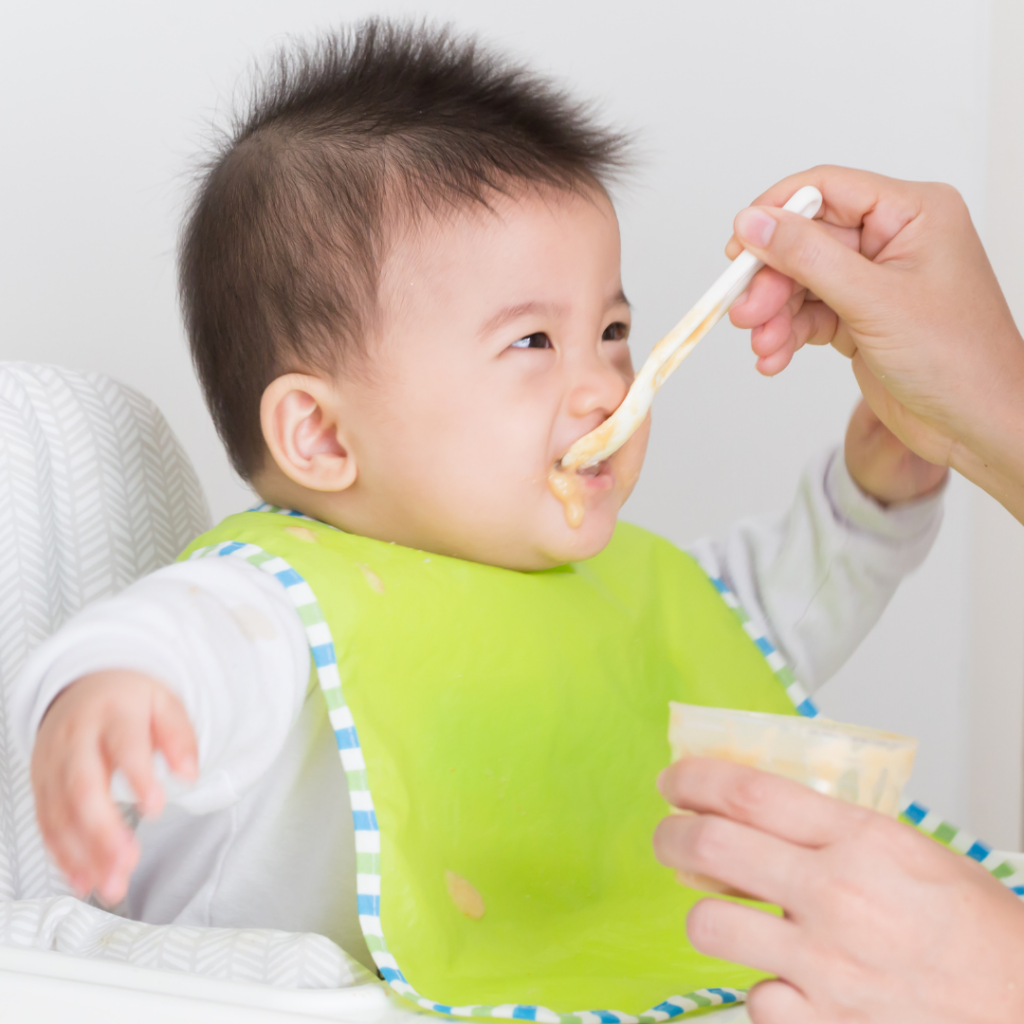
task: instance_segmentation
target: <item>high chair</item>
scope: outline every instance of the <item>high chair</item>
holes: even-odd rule
[[[0,1020],[33,1022],[137,1019],[179,1021],[186,1011],[193,1021],[380,1020],[403,1013],[390,1008],[383,984],[323,936],[266,930],[155,926],[129,921],[73,897],[63,876],[47,857],[36,823],[27,763],[12,741],[9,719],[9,689],[31,650],[87,603],[119,591],[140,576],[172,561],[189,540],[209,527],[209,511],[192,466],[159,411],[138,393],[104,376],[27,363],[1,363],[0,368],[0,720]]]

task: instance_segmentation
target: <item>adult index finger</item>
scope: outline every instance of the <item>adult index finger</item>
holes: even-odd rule
[[[783,179],[751,202],[752,207],[780,208],[801,186],[812,185],[822,193],[824,203],[814,218],[824,224],[860,232],[859,250],[867,259],[874,259],[889,241],[921,213],[932,185],[891,178],[871,172],[829,165],[822,165]],[[735,233],[726,246],[726,253],[733,259],[743,245]]]
[[[752,201],[751,206],[782,207],[800,187],[812,185],[822,193],[823,203],[815,218],[841,227],[858,227],[869,223],[880,214],[887,218],[901,215],[907,221],[920,213],[922,202],[921,184],[862,170],[833,165],[819,165],[781,180]]]
[[[861,226],[863,214],[872,210],[879,196],[878,183],[879,175],[831,165],[818,166],[787,176],[753,199],[747,206],[781,208],[801,188],[811,184],[822,193],[823,202],[813,219],[848,227]],[[743,248],[743,244],[734,232],[727,243],[725,253],[733,260]],[[861,216],[854,213],[858,208],[862,211]]]
[[[715,815],[685,815],[671,814],[661,821],[655,832],[654,847],[658,862],[690,875],[705,876],[726,884],[733,893],[776,904],[792,911],[813,868],[814,851],[786,841],[750,826]]]
[[[767,266],[758,271],[746,292],[730,308],[729,317],[734,326],[741,328],[754,328],[764,323],[778,312],[794,295],[805,291],[804,286],[779,271]],[[859,252],[860,232],[856,229],[821,223],[820,228],[852,251]]]
[[[734,224],[735,230],[745,249],[768,265],[811,291],[851,324],[876,318],[880,299],[887,291],[888,281],[882,268],[835,237],[817,221],[811,221],[783,209],[759,206],[746,208],[737,214]]]
[[[659,777],[659,789],[667,802],[679,808],[731,819],[799,845],[816,848],[828,845],[858,829],[872,812],[818,793],[794,781],[724,760],[700,758],[685,758],[669,766]]]

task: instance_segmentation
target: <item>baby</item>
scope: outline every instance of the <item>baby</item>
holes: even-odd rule
[[[544,81],[446,33],[372,22],[281,57],[205,173],[185,226],[180,264],[183,307],[194,358],[214,420],[235,466],[267,504],[224,524],[193,547],[225,556],[184,559],[81,613],[35,653],[17,687],[15,715],[31,757],[39,822],[48,847],[74,887],[145,921],[319,931],[390,978],[366,919],[351,814],[378,812],[384,837],[389,778],[416,783],[387,749],[386,716],[374,716],[393,664],[422,668],[422,687],[435,687],[410,735],[435,729],[427,716],[484,663],[465,699],[471,702],[511,662],[524,682],[553,659],[561,667],[532,701],[585,671],[600,705],[602,660],[615,667],[606,685],[637,694],[671,665],[706,663],[701,701],[736,701],[732,678],[762,671],[764,661],[742,631],[717,618],[722,602],[691,557],[616,520],[644,462],[648,424],[585,481],[585,517],[572,529],[547,485],[551,465],[618,406],[631,383],[630,308],[621,284],[619,228],[605,184],[624,163],[625,143]],[[879,616],[902,576],[922,560],[938,530],[944,470],[916,459],[861,405],[850,422],[845,453],[831,452],[813,463],[787,516],[742,524],[722,543],[704,542],[693,550],[708,576],[738,596],[751,618],[746,634],[766,633],[808,687],[820,684],[847,658]],[[447,893],[465,919],[484,917],[491,891],[453,863]],[[363,743],[370,789],[347,791],[334,740],[351,751],[351,709]],[[654,773],[666,756],[662,734],[637,778],[657,817]],[[440,738],[454,779],[473,755]],[[673,654],[662,657],[636,647],[647,628]],[[607,637],[622,621],[632,631],[628,658]],[[535,741],[500,711],[513,747]],[[652,716],[667,717],[667,684],[651,698]],[[141,819],[131,830],[116,800],[134,802]],[[421,691],[399,689],[393,706],[414,707]],[[566,741],[589,725],[563,714]],[[428,774],[433,745],[412,762]],[[542,638],[547,618],[566,643]]]

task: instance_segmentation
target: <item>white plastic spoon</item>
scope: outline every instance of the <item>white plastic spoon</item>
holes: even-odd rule
[[[764,264],[745,249],[687,314],[654,348],[634,380],[622,403],[604,423],[574,443],[556,467],[556,474],[576,473],[604,461],[628,440],[644,420],[656,393],[668,377],[690,353],[701,339],[728,311],[732,304],[748,286],[756,273]],[[822,203],[822,194],[814,186],[805,186],[796,192],[782,208],[809,218],[816,214]]]

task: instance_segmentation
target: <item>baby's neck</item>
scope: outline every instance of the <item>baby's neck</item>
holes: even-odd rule
[[[506,537],[481,538],[477,535],[473,549],[460,549],[461,536],[449,529],[425,530],[423,522],[407,523],[402,518],[402,509],[393,505],[382,509],[379,502],[370,507],[365,494],[357,493],[357,486],[340,491],[319,491],[299,485],[274,465],[263,470],[249,481],[264,503],[280,508],[295,511],[346,533],[447,557],[519,571],[536,571],[552,568],[577,560],[571,557],[553,558],[538,549],[517,547]],[[580,556],[586,559],[597,552],[591,550]]]
[[[273,469],[265,469],[251,479],[250,483],[262,501],[274,507],[294,511],[346,533],[425,551],[429,553],[506,568],[499,559],[467,558],[459,553],[434,547],[429,544],[413,544],[397,530],[393,534],[381,529],[364,529],[360,516],[349,514],[350,504],[345,493],[315,491],[296,484],[274,465]]]

